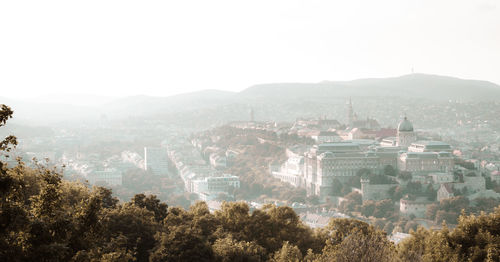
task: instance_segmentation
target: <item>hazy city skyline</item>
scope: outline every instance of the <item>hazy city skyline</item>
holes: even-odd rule
[[[392,77],[416,72],[483,80],[500,83],[498,72],[500,65],[500,11],[495,1],[479,1],[331,1],[197,1],[136,3],[129,1],[87,1],[80,3],[61,1],[32,1],[28,6],[21,2],[4,2],[0,4],[0,81],[2,96],[20,98],[54,94],[95,94],[107,96],[148,95],[164,96],[206,89],[239,91],[255,84],[278,82],[317,82],[325,80],[347,80],[372,77]]]

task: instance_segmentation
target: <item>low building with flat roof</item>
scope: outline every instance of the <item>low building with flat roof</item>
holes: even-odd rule
[[[409,146],[408,149],[409,152],[447,152],[451,153],[452,152],[452,148],[450,144],[440,141],[416,141]]]

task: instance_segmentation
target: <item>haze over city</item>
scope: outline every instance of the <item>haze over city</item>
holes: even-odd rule
[[[463,0],[301,1],[293,0],[261,1],[90,1],[0,1],[0,261],[136,261],[140,262],[193,261],[347,262],[500,261],[500,26],[500,5],[494,0]]]
[[[451,0],[439,1],[289,1],[149,1],[145,3],[130,1],[87,1],[83,2],[53,1],[5,1],[0,4],[0,83],[3,97],[27,99],[45,95],[82,94],[109,96],[149,95],[164,96],[206,89],[239,91],[256,84],[282,82],[319,82],[325,80],[349,80],[374,77],[394,77],[415,72],[484,80],[499,83],[500,53],[500,10],[497,1],[486,0],[478,1]]]

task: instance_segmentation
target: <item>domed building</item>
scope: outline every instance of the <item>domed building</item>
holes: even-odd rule
[[[412,143],[416,141],[416,135],[414,131],[413,124],[408,120],[406,116],[405,116],[403,120],[399,123],[397,130],[397,145],[401,147],[409,147]]]

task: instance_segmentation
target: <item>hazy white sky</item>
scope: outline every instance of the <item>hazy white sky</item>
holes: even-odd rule
[[[27,1],[0,1],[0,96],[18,97],[57,93],[78,93],[121,96],[138,94],[167,95],[204,89],[241,90],[253,84],[273,82],[316,82],[324,80],[348,80],[358,78],[396,76],[410,73],[413,66],[415,72],[438,74],[500,82],[500,2],[493,0],[467,0],[319,1],[267,0],[236,1],[192,0],[172,1],[109,1],[103,0],[67,1]]]

